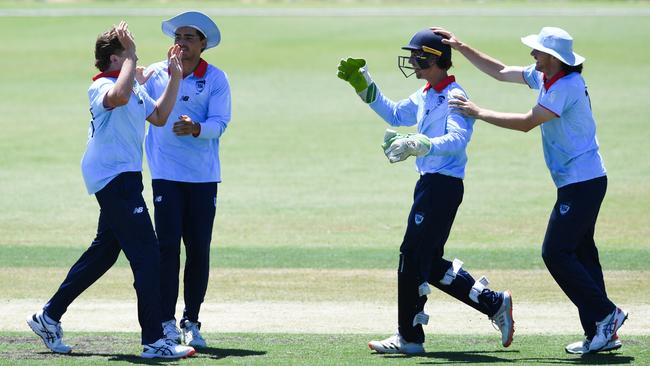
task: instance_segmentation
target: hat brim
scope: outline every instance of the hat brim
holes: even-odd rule
[[[521,37],[522,43],[533,49],[546,53],[550,54],[558,59],[562,62],[570,66],[576,66],[581,64],[585,61],[584,57],[574,52],[568,54],[562,55],[552,49],[548,48],[544,46],[538,42],[538,36],[534,34],[525,37]]]
[[[183,27],[191,27],[201,32],[206,38],[206,49],[214,47],[219,44],[221,39],[219,30],[216,24],[204,13],[193,11],[182,13],[170,19],[163,21],[161,26],[163,33],[175,39],[175,33],[178,28]]]

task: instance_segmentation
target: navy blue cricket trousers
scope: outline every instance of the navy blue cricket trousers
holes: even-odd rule
[[[150,344],[163,337],[160,312],[159,259],[159,250],[149,213],[142,195],[142,176],[140,172],[126,172],[120,174],[95,195],[100,207],[100,213],[96,237],[90,246],[70,269],[65,279],[57,291],[45,306],[44,310],[48,316],[54,320],[59,321],[71,303],[91,285],[101,277],[116,261],[122,249],[129,261],[134,277],[134,287],[136,291],[138,307],[138,318],[142,331],[142,344]],[[111,314],[104,314],[105,318]]]
[[[598,253],[594,239],[595,226],[600,207],[605,195],[607,186],[607,177],[603,176],[595,179],[567,185],[558,189],[556,202],[550,217],[542,248],[542,257],[550,273],[561,288],[578,309],[581,322],[586,336],[591,339],[595,334],[596,328],[595,323],[601,320],[615,309],[615,305],[608,299]]]
[[[180,253],[180,242],[182,237],[186,255],[183,280],[184,288],[184,308],[182,320],[198,322],[199,312],[207,290],[210,265],[210,245],[216,208],[217,182],[199,183],[179,182],[160,179],[153,179],[152,183],[155,207],[154,216],[156,231],[160,245],[161,270],[160,275],[162,301],[161,305],[163,321],[174,319],[179,289]]]
[[[464,190],[462,179],[436,173],[422,175],[416,184],[414,192],[414,201],[409,215],[407,229],[400,250],[400,260],[398,268],[398,325],[400,334],[407,342],[423,343],[425,337],[421,324],[413,325],[414,316],[423,310],[427,300],[427,296],[419,296],[418,287],[425,281],[462,302],[489,316],[495,315],[502,301],[500,295],[486,288],[479,297],[479,304],[469,298],[470,291],[475,282],[474,278],[462,268],[451,285],[443,285],[439,282],[453,263],[443,258],[445,245],[459,206],[462,201]]]

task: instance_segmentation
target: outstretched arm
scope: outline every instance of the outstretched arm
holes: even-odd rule
[[[545,108],[538,104],[526,113],[510,113],[493,111],[480,107],[463,97],[459,96],[449,102],[450,107],[456,108],[462,114],[483,120],[499,127],[527,132],[539,125],[550,120],[558,117],[555,113]]]
[[[459,52],[476,67],[483,72],[499,81],[526,84],[522,73],[524,68],[520,66],[509,66],[498,60],[462,42],[451,32],[443,28],[437,27],[431,27],[432,31],[444,37],[443,42]]]

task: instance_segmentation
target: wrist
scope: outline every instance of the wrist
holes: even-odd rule
[[[193,123],[192,132],[192,136],[196,138],[197,137],[200,135],[201,131],[201,124],[197,122],[195,122]]]

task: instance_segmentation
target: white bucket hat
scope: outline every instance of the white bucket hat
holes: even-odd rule
[[[575,66],[581,64],[585,61],[585,58],[573,52],[573,38],[563,29],[555,27],[543,27],[538,35],[533,34],[521,38],[521,41],[526,45],[536,50],[550,54],[569,66]]]
[[[196,11],[189,11],[180,14],[172,18],[162,22],[162,32],[174,39],[176,30],[181,27],[191,27],[197,30],[203,34],[207,41],[206,49],[207,49],[217,46],[220,42],[220,32],[216,24],[204,13]]]

